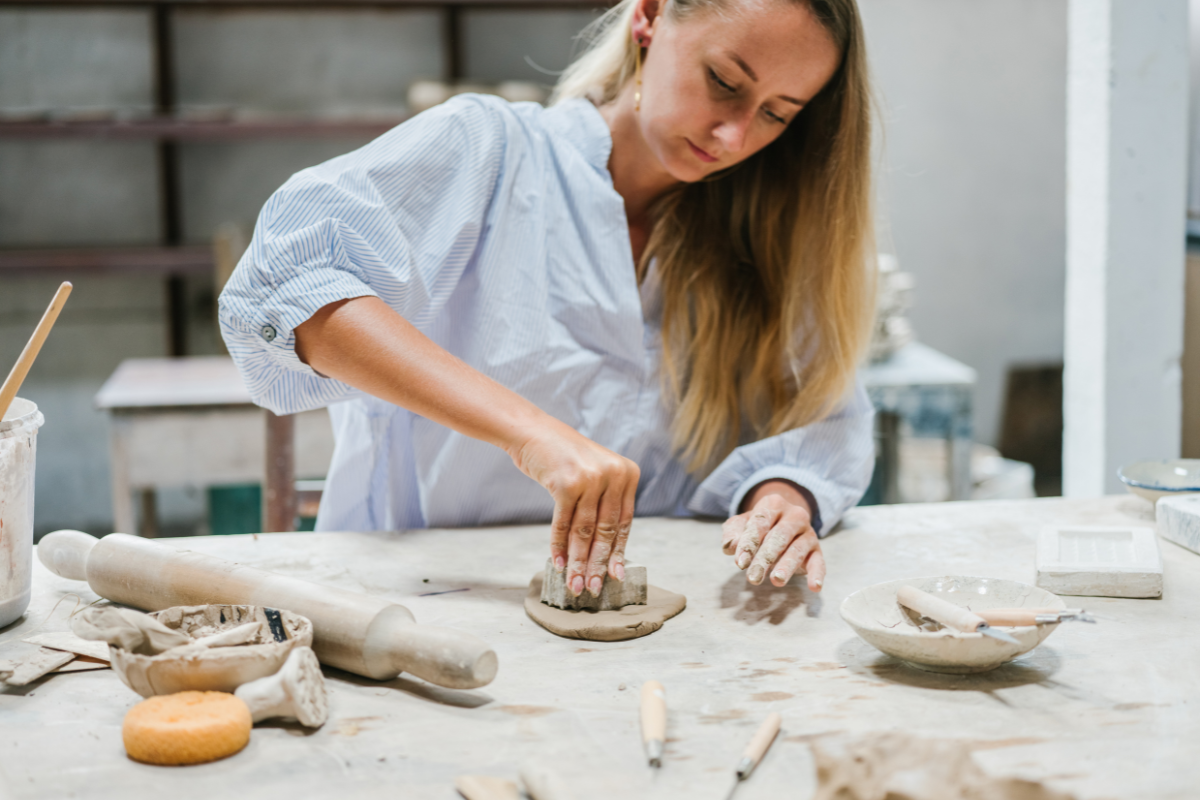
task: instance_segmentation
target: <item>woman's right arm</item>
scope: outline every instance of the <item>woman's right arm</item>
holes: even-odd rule
[[[585,588],[598,595],[605,571],[615,579],[624,580],[624,552],[633,517],[639,470],[634,462],[605,449],[441,348],[376,296],[367,296],[328,303],[295,329],[295,354],[316,372],[368,393],[463,434],[504,449],[522,472],[546,488],[556,502],[551,527],[551,556],[557,570],[567,569],[567,584],[577,596]]]

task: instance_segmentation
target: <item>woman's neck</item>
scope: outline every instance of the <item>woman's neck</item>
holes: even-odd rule
[[[679,182],[667,172],[648,146],[642,134],[635,105],[632,83],[628,83],[614,101],[598,108],[609,127],[612,139],[612,149],[608,165],[614,188],[623,199],[630,228],[639,228],[648,233],[650,221],[648,212],[655,201]]]

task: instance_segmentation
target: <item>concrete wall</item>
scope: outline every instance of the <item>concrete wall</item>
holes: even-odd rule
[[[1059,358],[1062,338],[1065,0],[861,0],[887,133],[880,193],[881,240],[918,279],[913,321],[921,339],[976,368],[980,372],[978,438],[994,441],[1005,367],[1011,362]],[[175,28],[179,103],[191,111],[226,109],[280,113],[380,113],[397,109],[411,80],[441,74],[437,13],[420,10],[214,10],[182,7]],[[48,421],[41,440],[37,515],[39,530],[68,526],[103,532],[109,523],[106,422],[91,407],[91,397],[121,358],[165,353],[163,282],[145,277],[74,277],[78,288],[23,392],[46,408]],[[156,242],[160,229],[154,147],[148,143],[0,141],[0,247]],[[0,9],[0,114],[23,113],[31,108],[82,109],[105,106],[144,111],[152,102],[150,19],[144,10]],[[230,220],[250,226],[269,193],[294,171],[359,145],[355,140],[187,144],[180,149],[185,237],[206,243],[217,225]],[[473,80],[526,79],[550,85],[571,56],[575,35],[595,14],[586,11],[474,10],[464,14],[465,72]],[[0,277],[0,364],[11,363],[61,275],[42,279]],[[190,282],[195,352],[213,352],[211,293],[202,279]],[[178,492],[163,499],[163,514],[182,531],[194,530],[203,511],[200,497]]]

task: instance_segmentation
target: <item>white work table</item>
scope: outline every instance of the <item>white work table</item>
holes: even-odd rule
[[[404,677],[383,684],[329,669],[331,720],[315,733],[288,723],[256,726],[248,749],[224,761],[187,768],[146,767],[125,757],[119,732],[124,714],[139,698],[108,671],[53,675],[22,689],[0,689],[0,797],[191,798],[454,798],[454,776],[477,773],[514,779],[523,760],[546,752],[593,752],[628,789],[627,796],[722,800],[741,749],[768,711],[784,715],[781,737],[735,799],[810,797],[815,787],[808,743],[827,734],[894,730],[969,743],[977,762],[990,773],[1041,779],[1080,798],[1195,798],[1200,784],[1200,639],[1194,626],[1200,603],[1200,556],[1162,540],[1166,592],[1161,600],[1087,598],[1077,602],[1101,619],[1097,625],[1065,623],[1043,645],[1011,665],[977,676],[941,676],[909,668],[860,641],[837,613],[842,598],[864,586],[893,578],[950,574],[980,575],[1033,582],[1035,534],[1046,523],[1153,525],[1149,504],[1127,496],[1090,500],[1038,500],[858,508],[824,544],[830,571],[823,593],[813,596],[797,580],[786,588],[750,587],[719,548],[720,525],[686,520],[638,519],[629,548],[630,561],[647,565],[652,583],[688,595],[688,610],[648,637],[616,644],[568,640],[550,635],[526,617],[521,605],[530,576],[544,563],[546,526],[372,534],[282,534],[166,540],[162,542],[345,588],[385,596],[408,606],[422,623],[453,626],[485,638],[499,654],[500,672],[493,684],[474,691],[446,690]],[[652,790],[638,732],[638,688],[649,678],[665,684],[669,704],[668,750]],[[35,562],[33,603],[24,621],[0,633],[0,658],[11,655],[68,591],[94,601],[85,585],[54,577]],[[42,631],[65,629],[70,598],[60,605]]]

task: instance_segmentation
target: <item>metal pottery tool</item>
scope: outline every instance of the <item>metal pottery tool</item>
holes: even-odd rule
[[[781,726],[781,715],[773,711],[762,724],[747,746],[736,768],[734,782],[725,800],[731,800],[741,782],[749,777],[763,757],[775,738]]]
[[[29,340],[0,389],[0,419],[3,419],[5,413],[15,397],[71,292],[73,285],[69,282],[63,282],[56,292]]]
[[[911,586],[901,586],[897,591],[897,601],[902,605],[948,628],[968,633],[977,632],[1008,644],[1019,645],[1019,641],[1009,634],[992,629],[987,621],[980,615],[929,594]]]
[[[1059,609],[1041,608],[1025,609],[1015,608],[1013,609],[988,609],[975,612],[991,626],[1029,626],[1043,624],[1055,624],[1066,621],[1082,622],[1096,624],[1096,619],[1083,609]]]
[[[642,685],[640,703],[640,712],[642,735],[645,750],[649,765],[656,768],[661,768],[665,741],[666,713],[665,690],[659,681],[647,681]]]

